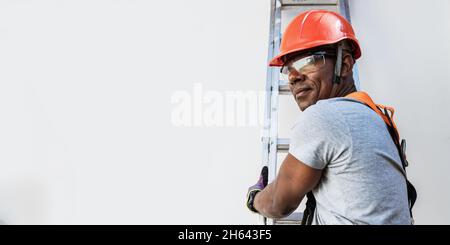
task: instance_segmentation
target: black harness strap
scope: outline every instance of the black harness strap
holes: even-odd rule
[[[301,223],[301,225],[311,225],[316,205],[316,201],[312,191],[311,191],[307,193],[307,198],[306,207],[304,211],[303,217]]]
[[[403,151],[406,150],[402,147],[398,138],[398,134],[395,128],[391,125],[393,125],[390,115],[386,109],[384,109],[384,113],[388,119],[390,123],[390,125],[386,124],[390,133],[391,136],[398,151],[402,164],[403,169],[405,172],[404,176],[406,181],[408,198],[410,214],[411,218],[413,218],[412,209],[416,201],[417,197],[417,192],[415,188],[410,182],[407,178],[406,173],[406,168],[408,164],[406,160],[406,153]]]

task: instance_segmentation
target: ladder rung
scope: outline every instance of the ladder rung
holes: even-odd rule
[[[289,139],[282,138],[278,138],[277,141],[277,150],[280,152],[288,152],[289,148],[289,141],[290,143]]]
[[[282,7],[283,6],[294,6],[311,5],[336,5],[338,4],[338,0],[281,0]]]
[[[303,213],[301,212],[295,212],[288,216],[288,217],[276,220],[275,219],[275,224],[288,225],[300,225],[303,217]]]
[[[291,93],[290,88],[289,90],[289,85],[279,85],[279,94],[288,95],[292,94]]]
[[[277,220],[279,221],[275,221],[275,225],[301,225],[301,220],[299,221],[291,221]]]

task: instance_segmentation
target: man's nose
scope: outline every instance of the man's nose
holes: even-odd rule
[[[294,70],[289,73],[289,77],[288,77],[291,85],[291,81],[292,82],[294,86],[297,83],[304,81],[306,79],[306,75],[296,70]]]

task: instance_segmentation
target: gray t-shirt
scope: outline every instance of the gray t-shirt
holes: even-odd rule
[[[301,113],[292,129],[292,134],[289,153],[310,167],[323,170],[322,178],[313,191],[317,204],[313,219],[313,224],[411,224],[405,178],[402,174],[401,163],[398,153],[384,122],[379,115],[365,105],[355,100],[346,98],[335,98],[323,100],[311,106]]]

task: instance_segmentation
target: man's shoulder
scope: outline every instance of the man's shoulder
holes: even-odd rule
[[[321,100],[319,100],[315,105],[311,106],[311,108],[315,108],[316,110],[323,109],[337,109],[350,106],[353,105],[363,104],[363,103],[357,100],[352,98],[341,97],[338,97],[334,98],[327,99]]]
[[[319,125],[326,127],[341,127],[345,126],[347,121],[345,117],[351,114],[369,113],[370,109],[359,101],[348,98],[341,97],[337,98],[333,98],[319,101],[315,104],[309,107],[301,113],[297,118],[295,125],[301,124],[304,125],[318,126]]]
[[[322,100],[319,100],[316,104],[312,105],[305,110],[304,110],[302,114],[307,117],[312,116],[320,116],[321,118],[336,117],[340,110],[353,106],[356,102],[356,104],[360,104],[360,102],[356,101],[357,100],[341,97],[337,98],[334,98]]]
[[[315,104],[307,108],[303,113],[305,117],[311,117],[311,116],[315,117],[319,116],[319,117],[324,119],[329,118],[341,117],[347,111],[354,112],[358,112],[367,111],[368,107],[361,102],[351,98],[339,97],[338,98],[334,98],[322,100],[319,101]]]
[[[307,108],[302,112],[298,116],[296,120],[295,126],[300,124],[304,127],[310,125],[313,127],[319,127],[324,126],[326,127],[338,120],[339,116],[339,112],[337,108],[339,106],[334,99],[329,99],[325,100],[321,100]]]

